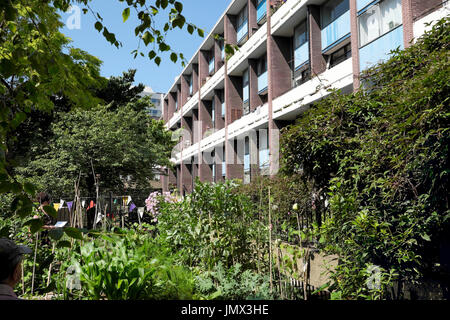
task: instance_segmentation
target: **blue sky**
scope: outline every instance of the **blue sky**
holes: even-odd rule
[[[184,69],[178,61],[175,65],[166,54],[162,56],[163,60],[159,67],[147,57],[138,56],[135,60],[130,53],[138,47],[138,39],[135,35],[134,29],[138,24],[132,13],[129,18],[124,24],[122,18],[122,12],[126,6],[126,2],[120,2],[116,0],[95,0],[90,3],[92,9],[99,12],[103,19],[103,23],[109,31],[115,33],[118,40],[124,45],[118,49],[105,40],[101,34],[94,27],[95,19],[91,13],[81,15],[80,28],[69,29],[67,25],[60,31],[73,40],[73,46],[80,48],[101,59],[103,63],[100,73],[105,77],[121,75],[123,71],[130,69],[137,69],[135,80],[153,88],[154,91],[165,93],[172,85],[175,77]],[[182,0],[184,6],[183,13],[188,21],[203,29],[206,37],[221,15],[232,0]],[[168,42],[175,51],[183,53],[188,62],[204,40],[195,33],[191,36],[185,29],[182,31],[178,29],[168,34]],[[61,13],[61,21],[66,24],[73,13]]]

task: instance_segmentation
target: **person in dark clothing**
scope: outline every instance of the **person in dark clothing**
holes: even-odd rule
[[[25,254],[31,254],[32,250],[25,246],[20,246],[16,245],[13,241],[5,238],[1,238],[0,241],[0,300],[19,300],[13,289],[17,283],[21,280],[21,266],[24,253]]]

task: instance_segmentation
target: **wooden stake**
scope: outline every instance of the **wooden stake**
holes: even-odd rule
[[[32,277],[32,281],[31,292],[32,296],[34,292],[34,288],[35,272],[36,261],[37,253],[38,242],[39,236],[39,232],[37,232],[36,235],[36,239],[35,248],[33,264]]]

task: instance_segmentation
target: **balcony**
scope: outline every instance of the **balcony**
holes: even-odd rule
[[[359,50],[360,62],[360,70],[362,71],[368,68],[381,61],[388,59],[390,55],[390,51],[400,47],[400,49],[403,49],[403,26],[400,26],[366,45]]]
[[[268,87],[268,73],[266,70],[264,73],[258,76],[258,93],[260,94],[265,91]]]
[[[353,84],[352,58],[350,58],[328,70],[316,77],[287,92],[281,96],[273,100],[273,119],[279,119],[294,113],[299,113],[311,103],[328,95],[329,93],[328,89],[332,88],[339,89],[345,88]]]
[[[305,42],[305,43],[296,49],[295,50],[294,54],[295,64],[295,70],[299,69],[301,67],[306,63],[309,61],[309,46],[308,42]]]
[[[266,0],[264,0],[260,2],[257,7],[257,20],[258,24],[266,15],[267,8],[266,1]]]
[[[321,31],[322,47],[322,51],[324,52],[341,41],[349,36],[350,32],[350,11],[348,10],[327,26]]]

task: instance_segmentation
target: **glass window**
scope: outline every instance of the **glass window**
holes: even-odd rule
[[[257,20],[258,22],[263,19],[266,15],[266,0],[258,0],[257,3]]]
[[[301,65],[305,62],[309,60],[309,51],[308,40],[307,25],[306,20],[296,27],[294,31],[294,51],[295,67],[299,67]]]
[[[237,20],[237,38],[238,42],[248,34],[248,19],[247,4],[239,14]]]
[[[249,137],[245,137],[245,142],[244,159],[244,171],[246,172],[250,171],[250,150]]]
[[[193,92],[193,78],[192,74],[188,76],[189,86],[189,90],[191,91],[189,91],[192,96]]]
[[[367,9],[359,18],[360,46],[362,46],[374,40],[402,24],[401,0],[385,0]]]
[[[267,71],[267,59],[266,55],[264,55],[258,60],[257,69],[258,77]]]
[[[351,57],[351,44],[348,44],[343,47],[335,52],[331,55],[330,67],[333,67],[342,62],[346,60]]]
[[[338,18],[349,10],[349,0],[331,0],[321,7],[321,25],[322,29],[323,29]]]
[[[246,103],[249,99],[249,74],[248,69],[246,69],[243,74],[243,102]]]

